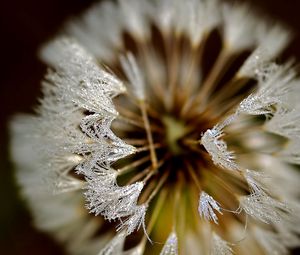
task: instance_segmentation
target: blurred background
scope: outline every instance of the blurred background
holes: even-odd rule
[[[82,12],[95,1],[81,0],[25,0],[11,0],[9,1],[1,1],[0,8],[0,91],[0,206],[0,254],[7,255],[30,255],[41,254],[45,255],[52,254],[56,255],[65,254],[62,248],[44,233],[40,232],[33,227],[30,214],[27,209],[19,194],[19,189],[15,181],[14,168],[9,155],[9,132],[7,124],[12,115],[18,112],[31,112],[32,107],[37,103],[37,98],[39,94],[40,82],[47,69],[37,58],[37,51],[40,45],[53,37],[67,18]],[[243,0],[250,3],[275,19],[287,24],[295,33],[295,37],[291,45],[284,53],[281,60],[293,57],[300,61],[300,0]],[[292,254],[300,254],[298,249]]]

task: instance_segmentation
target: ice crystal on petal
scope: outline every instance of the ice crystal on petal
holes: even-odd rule
[[[102,214],[107,220],[113,220],[130,215],[134,212],[135,214],[139,211],[136,208],[136,203],[144,184],[141,182],[136,183],[126,186],[121,187],[116,184],[107,183],[103,183],[101,177],[95,177],[88,180],[87,190],[85,193],[86,198],[88,202],[88,207],[91,213],[95,213],[97,215]]]
[[[261,221],[267,224],[280,221],[284,212],[288,212],[289,208],[283,203],[270,197],[267,195],[256,194],[252,194],[252,195],[241,197],[240,201],[240,205],[243,210],[249,215],[256,219]]]
[[[94,178],[101,183],[104,187],[112,186],[116,184],[117,172],[107,164],[103,163],[99,163],[95,158],[95,161],[87,160],[83,163],[77,166],[76,169],[76,173],[79,174],[83,174],[86,178],[88,180],[93,180]]]
[[[145,222],[145,218],[147,207],[147,205],[138,205],[131,209],[131,213],[126,219],[121,221],[121,222],[117,227],[117,231],[125,230],[127,235],[129,235],[135,231],[140,229],[141,226],[146,234]]]
[[[263,186],[261,182],[262,182],[262,178],[266,178],[266,176],[262,173],[255,171],[251,171],[253,170],[246,169],[246,173],[244,175],[250,188],[252,194],[255,195],[264,195],[266,190],[265,186],[264,188]]]
[[[233,254],[233,250],[232,249],[229,245],[228,242],[225,241],[221,238],[215,233],[213,233],[212,240],[211,248],[212,247],[211,255],[231,255]]]
[[[251,94],[240,103],[239,110],[241,112],[254,115],[259,115],[268,114],[272,112],[271,106],[277,103],[279,103],[279,100],[276,98],[272,98],[267,101],[264,95],[263,94],[259,95]]]
[[[225,169],[234,170],[238,170],[239,168],[237,164],[234,161],[235,158],[233,152],[228,151],[226,142],[221,139],[220,139],[223,135],[222,130],[217,126],[216,126],[212,129],[208,129],[203,135],[201,139],[201,143],[205,148],[212,158],[213,162],[217,165]]]
[[[115,219],[123,217],[125,217],[132,214],[132,212],[137,213],[137,209],[136,207],[138,198],[144,186],[144,183],[140,182],[138,182],[127,186],[121,187],[119,187],[116,191],[117,199],[114,204],[112,204],[108,207],[107,207],[103,213],[104,217],[110,220],[111,219]]]
[[[56,72],[49,72],[47,79],[50,82],[54,84],[59,88],[58,92],[60,97],[64,100],[71,102],[80,107],[92,112],[99,113],[102,111],[114,115],[118,115],[111,100],[115,96],[125,91],[125,88],[122,83],[112,75],[100,69],[93,58],[78,45],[67,40],[59,40],[54,42],[52,47],[56,48],[62,54],[58,59],[54,59],[53,62]]]
[[[160,255],[177,255],[178,253],[178,241],[177,236],[175,232],[171,232],[165,244],[164,244],[163,248],[160,253]]]
[[[284,97],[292,90],[292,86],[295,85],[291,82],[295,75],[295,71],[290,68],[291,62],[283,66],[272,67],[271,70],[262,69],[258,71],[258,78],[260,82],[258,90],[255,93],[251,94],[241,102],[237,111],[253,115],[260,115],[273,113],[280,110],[281,111],[287,107],[284,102]],[[272,107],[276,105],[276,108]]]
[[[198,209],[200,216],[209,221],[213,219],[214,223],[218,224],[218,218],[214,211],[215,210],[222,215],[221,208],[218,202],[216,201],[209,195],[203,191],[202,191],[200,195]]]
[[[65,74],[70,80],[75,82],[86,81],[87,85],[91,89],[99,89],[99,93],[103,93],[107,96],[112,98],[126,91],[125,87],[121,81],[113,75],[101,69],[98,64],[96,59],[95,59],[83,48],[76,43],[76,42],[69,39],[64,38],[62,39],[58,39],[54,41],[48,45],[44,48],[45,53],[44,55],[47,60],[57,72],[61,74]],[[48,50],[50,51],[48,55]],[[52,54],[55,52],[57,54]]]
[[[88,116],[83,119],[80,125],[82,131],[95,141],[101,144],[105,144],[107,156],[107,158],[102,161],[113,162],[121,158],[123,158],[135,152],[135,148],[127,144],[121,139],[115,135],[111,129],[112,122],[115,118],[112,116],[102,116],[98,114],[94,114]]]

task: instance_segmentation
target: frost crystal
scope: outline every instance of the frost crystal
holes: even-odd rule
[[[124,142],[111,131],[111,127],[114,117],[108,116],[103,117],[97,114],[93,114],[88,116],[83,119],[80,125],[82,131],[97,143],[102,145],[105,149],[102,154],[102,158],[98,157],[99,161],[113,162],[119,160],[117,159],[123,158],[135,152],[135,148],[129,145]]]
[[[260,115],[274,113],[278,110],[282,110],[286,108],[284,101],[284,97],[292,90],[292,86],[295,85],[291,82],[295,75],[295,71],[292,69],[290,69],[291,63],[289,63],[284,66],[277,66],[277,68],[272,68],[265,74],[264,70],[260,70],[258,75],[260,79],[260,85],[259,89],[255,93],[251,94],[241,102],[237,111],[243,113],[254,115]]]
[[[222,214],[221,209],[218,202],[217,202],[209,195],[203,191],[202,191],[200,195],[198,209],[200,216],[209,221],[213,219],[214,223],[218,224],[218,218],[214,211],[214,210],[218,211],[218,213]]]
[[[136,205],[138,197],[142,189],[144,184],[141,182],[122,187],[120,187],[116,184],[107,184],[100,181],[102,180],[96,177],[86,181],[88,181],[87,191],[85,193],[86,198],[88,202],[88,207],[92,213],[99,214],[103,215],[106,219],[113,220],[140,212],[140,210],[137,210]]]
[[[203,135],[201,139],[201,143],[205,148],[212,158],[213,162],[217,165],[225,169],[234,170],[238,170],[239,168],[237,164],[234,161],[235,158],[233,152],[228,151],[227,148],[227,144],[221,139],[220,139],[223,135],[221,129],[217,126],[212,129],[208,129]]]
[[[213,233],[212,239],[212,243],[211,247],[212,247],[211,255],[231,255],[233,254],[233,250],[232,249],[226,241],[225,241],[221,238],[215,233]]]
[[[259,172],[246,169],[246,173],[244,175],[250,188],[252,195],[265,195],[266,188],[262,186],[261,181],[262,178],[266,178],[267,177],[263,174]]]
[[[118,115],[111,100],[115,96],[125,91],[125,88],[121,82],[112,75],[100,69],[95,60],[84,50],[76,44],[66,39],[62,40],[58,40],[54,42],[52,47],[58,49],[56,50],[62,54],[51,62],[56,69],[56,73],[50,72],[47,77],[48,81],[54,84],[58,87],[58,95],[63,100],[75,103],[76,105],[92,112],[99,113],[103,111],[113,115]]]
[[[243,210],[249,215],[256,219],[261,221],[267,224],[280,221],[285,213],[289,211],[289,209],[285,204],[274,199],[266,195],[255,194],[247,196],[241,197],[240,201],[240,205]]]
[[[175,232],[171,232],[165,244],[164,245],[163,249],[161,250],[160,255],[177,255],[178,253],[178,241],[177,236]]]
[[[117,231],[125,230],[127,235],[129,235],[135,231],[140,229],[141,225],[143,229],[146,234],[145,222],[145,218],[147,207],[147,205],[138,205],[131,209],[131,214],[123,221],[117,226]]]

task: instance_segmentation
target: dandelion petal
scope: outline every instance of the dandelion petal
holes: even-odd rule
[[[169,236],[162,250],[161,249],[160,255],[178,255],[178,240],[177,236],[175,232],[172,232]]]
[[[122,253],[125,240],[126,235],[123,233],[119,233],[102,249],[98,255],[121,255]]]
[[[212,250],[211,254],[214,255],[229,255],[233,254],[232,248],[230,247],[228,243],[218,236],[217,234],[213,233],[212,242]]]
[[[233,153],[227,150],[227,145],[221,138],[223,134],[221,130],[217,126],[212,129],[208,129],[203,135],[201,139],[201,143],[205,148],[212,158],[213,162],[217,165],[225,169],[233,170],[237,170],[239,169],[238,165],[234,162],[234,157]]]
[[[203,191],[202,191],[200,195],[198,209],[200,216],[209,221],[213,219],[214,223],[218,224],[218,218],[214,211],[215,210],[222,214],[221,209],[218,202],[217,202],[209,195]]]

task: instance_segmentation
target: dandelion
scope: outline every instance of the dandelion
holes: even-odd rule
[[[300,92],[299,80],[291,62],[281,65],[273,62],[288,43],[290,35],[281,25],[262,20],[248,6],[231,5],[219,0],[122,0],[103,2],[94,6],[80,18],[69,21],[65,26],[65,36],[56,38],[42,49],[41,58],[50,66],[42,86],[43,95],[34,115],[17,116],[12,122],[12,155],[18,168],[17,175],[23,194],[32,210],[36,226],[49,233],[66,245],[70,254],[268,254],[284,254],[299,244],[299,197],[297,165],[300,161],[299,144],[299,101],[296,95]]]

